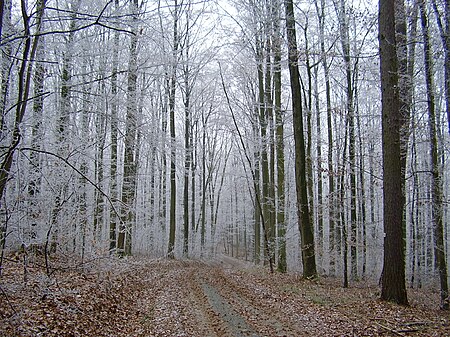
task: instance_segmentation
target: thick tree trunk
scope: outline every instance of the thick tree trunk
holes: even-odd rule
[[[288,47],[288,59],[290,78],[292,101],[295,148],[295,161],[297,200],[299,229],[301,236],[301,245],[303,264],[303,276],[306,278],[315,278],[317,274],[315,257],[314,236],[313,226],[310,221],[309,207],[307,190],[306,159],[302,109],[300,80],[299,80],[298,57],[294,12],[292,0],[285,0],[286,23]]]
[[[379,27],[381,86],[382,92],[382,127],[383,149],[383,173],[384,207],[384,228],[385,232],[384,245],[384,258],[382,278],[382,299],[402,304],[408,304],[405,282],[405,258],[403,246],[403,230],[402,221],[404,205],[404,201],[401,181],[402,177],[400,157],[401,153],[401,140],[400,135],[401,121],[398,82],[398,74],[395,29],[395,0],[379,0]]]

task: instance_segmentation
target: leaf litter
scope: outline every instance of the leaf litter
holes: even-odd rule
[[[322,278],[316,281],[304,280],[295,274],[271,274],[262,267],[256,267],[226,258],[221,262],[132,258],[99,258],[82,263],[76,257],[59,257],[51,260],[51,276],[47,275],[42,261],[37,258],[29,262],[25,270],[22,263],[13,259],[6,259],[0,280],[0,336],[362,336],[450,336],[449,313],[437,310],[438,294],[424,290],[409,290],[409,297],[411,305],[407,307],[379,301],[379,287],[358,283],[347,289],[342,288],[338,280],[331,278]]]

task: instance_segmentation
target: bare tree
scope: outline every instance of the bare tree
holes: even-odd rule
[[[31,85],[34,61],[38,47],[40,31],[45,8],[45,0],[38,0],[36,4],[37,12],[36,18],[34,23],[35,27],[35,31],[33,36],[31,30],[31,18],[27,12],[26,2],[23,0],[21,3],[21,9],[24,37],[22,56],[19,68],[18,78],[17,101],[13,128],[11,137],[8,145],[2,151],[2,160],[0,164],[0,208],[8,207],[4,203],[4,197],[6,186],[10,177],[10,172],[15,156],[15,154],[23,136],[21,126],[23,120],[27,109],[27,104],[29,100],[29,94]],[[2,223],[0,234],[0,248],[3,250],[5,246],[7,230],[7,222]]]
[[[408,304],[405,282],[405,258],[403,246],[403,229],[402,222],[404,203],[401,187],[402,176],[400,159],[401,145],[401,139],[400,135],[401,125],[400,107],[398,83],[398,65],[396,48],[395,25],[395,0],[379,0],[379,28],[381,87],[382,95],[382,124],[383,154],[383,178],[384,200],[384,228],[385,232],[384,245],[384,258],[382,278],[382,288],[381,299],[404,304]]]
[[[292,101],[295,147],[296,188],[297,192],[297,200],[299,228],[301,235],[301,247],[303,263],[303,276],[306,278],[315,278],[317,274],[315,258],[314,237],[313,226],[310,221],[309,206],[307,190],[305,141],[304,139],[302,107],[301,91],[298,66],[298,55],[293,4],[293,0],[285,0],[286,23],[288,47],[288,59],[290,78]]]
[[[444,240],[443,190],[442,171],[439,158],[438,125],[435,107],[435,89],[433,75],[433,56],[428,23],[428,18],[425,1],[419,0],[420,13],[424,43],[423,47],[424,51],[425,76],[427,92],[427,101],[430,142],[431,166],[432,179],[431,184],[432,210],[432,215],[434,238],[434,252],[440,280],[440,291],[441,309],[448,310],[450,305],[449,298],[447,267]]]
[[[178,30],[179,10],[178,1],[175,0],[172,12],[173,22],[172,63],[170,66],[171,71],[169,81],[169,120],[171,152],[170,157],[170,211],[169,232],[168,255],[169,258],[174,258],[176,223],[176,155],[175,120],[175,105],[176,83],[176,77],[179,47],[179,34]]]

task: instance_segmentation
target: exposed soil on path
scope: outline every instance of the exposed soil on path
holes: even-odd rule
[[[111,259],[97,260],[82,264],[65,261],[53,261],[54,270],[49,278],[38,264],[29,264],[25,274],[22,263],[10,261],[6,264],[0,282],[0,336],[357,336],[450,336],[449,314],[436,309],[437,294],[410,291],[411,307],[404,307],[378,301],[378,288],[360,285],[349,289],[342,289],[336,280],[305,281],[294,275],[270,274],[263,269],[226,257],[222,257],[215,262],[152,260],[135,259],[121,260]]]

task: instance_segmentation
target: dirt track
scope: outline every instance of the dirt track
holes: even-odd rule
[[[65,271],[46,279],[38,269],[29,268],[28,281],[24,284],[19,280],[20,268],[9,268],[0,283],[3,292],[0,296],[0,336],[399,336],[449,336],[450,331],[448,314],[428,308],[418,295],[413,298],[411,307],[402,307],[378,301],[377,288],[361,288],[343,289],[332,280],[316,282],[304,281],[295,275],[270,274],[266,271],[223,256],[220,262],[210,263],[195,261],[142,260],[118,261],[86,266],[82,272]]]
[[[268,309],[258,304],[257,295],[247,289],[244,280],[234,279],[230,269],[198,263],[189,263],[170,270],[165,276],[165,284],[171,285],[161,289],[156,298],[154,309],[155,314],[149,323],[151,335],[168,336],[276,336],[298,335],[299,331],[283,328],[284,323],[272,315]]]

